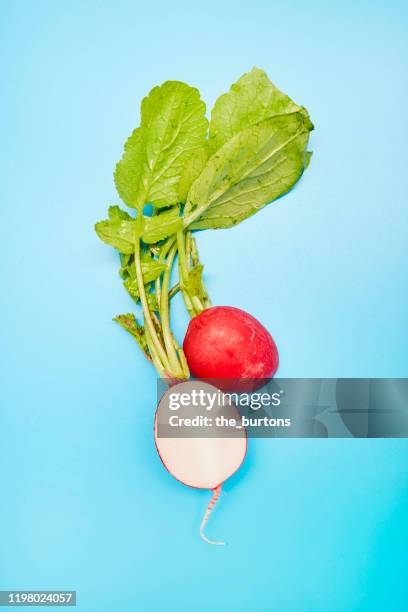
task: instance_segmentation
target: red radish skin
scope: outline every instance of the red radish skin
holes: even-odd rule
[[[250,314],[238,308],[226,306],[208,308],[190,321],[184,341],[183,347],[191,373],[198,378],[216,381],[216,385],[224,391],[238,390],[243,391],[256,389],[260,387],[275,374],[278,366],[278,353],[276,345],[271,335],[261,323]]]
[[[247,435],[244,427],[241,431],[239,437],[219,437],[205,438],[199,437],[181,438],[166,438],[158,435],[158,423],[167,424],[168,414],[168,407],[167,396],[175,390],[173,385],[162,397],[157,407],[154,424],[154,435],[157,452],[165,468],[172,476],[183,484],[192,488],[207,489],[212,491],[213,495],[209,503],[200,527],[200,535],[204,541],[210,544],[223,545],[222,541],[211,540],[205,535],[204,530],[212,510],[219,498],[222,484],[240,468],[245,458],[247,450]],[[197,387],[197,383],[192,380],[176,384],[178,392],[188,392]],[[211,392],[218,392],[217,388],[205,382],[201,382],[199,387]],[[239,413],[234,405],[230,403],[228,417],[233,416],[239,420]]]

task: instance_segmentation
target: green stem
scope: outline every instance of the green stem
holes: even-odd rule
[[[199,257],[198,250],[195,238],[191,236],[191,232],[188,232],[189,236],[189,248],[191,255],[191,259],[193,266],[199,265],[200,263]],[[201,277],[201,291],[203,303],[202,310],[201,308],[200,312],[205,309],[211,307],[211,301],[209,297],[207,289],[204,282]]]
[[[194,306],[195,310],[195,316],[201,313],[205,308],[200,299],[197,295],[193,295],[191,298],[193,306]]]
[[[140,245],[141,214],[139,214],[138,221],[138,225],[136,233],[135,246],[135,265],[138,288],[143,311],[147,336],[150,340],[149,345],[149,349],[153,362],[160,364],[160,367],[156,366],[160,374],[162,369],[170,371],[170,364],[165,351],[158,337],[151,317],[146,295],[141,264]]]
[[[161,264],[165,258],[175,239],[174,237],[170,237],[167,241],[162,247],[158,260]],[[161,277],[159,276],[155,282],[155,292],[158,305],[160,311],[161,293]]]
[[[174,345],[177,351],[184,377],[188,379],[190,377],[190,373],[188,364],[183,350],[178,344],[173,334],[172,334]]]
[[[188,285],[188,281],[191,267],[191,263],[195,266],[199,264],[198,252],[195,240],[191,235],[191,231],[186,231],[180,230],[177,235],[177,241],[179,256],[180,280],[180,286],[187,309],[191,317],[196,316],[211,305],[204,283],[201,281],[200,295],[190,290]]]
[[[187,280],[189,273],[189,265],[187,260],[185,248],[185,243],[184,232],[185,231],[181,230],[177,232],[177,245],[178,249],[179,261],[180,275],[182,280]]]
[[[191,256],[193,265],[198,265],[199,263],[199,258],[197,246],[195,238],[191,237],[190,240],[190,244]]]
[[[193,259],[192,258],[192,234],[190,230],[189,230],[185,232],[185,246],[186,258],[189,263],[191,259],[193,265],[195,265],[195,263]]]
[[[178,281],[169,291],[169,300],[171,300],[180,290],[180,285]]]
[[[180,365],[178,354],[174,344],[174,339],[171,332],[170,325],[169,302],[169,287],[170,275],[175,255],[177,251],[177,246],[175,243],[171,248],[167,257],[166,266],[163,276],[160,299],[160,315],[164,341],[172,373],[179,377],[184,377],[183,369]]]
[[[152,350],[152,340],[149,334],[147,327],[146,326],[145,331],[146,341],[148,345],[149,349],[149,352],[151,356],[150,361],[152,362],[161,378],[166,378],[167,374],[167,373],[154,350]]]
[[[177,243],[179,262],[180,287],[182,292],[184,301],[187,309],[191,318],[192,318],[197,314],[193,305],[193,303],[187,287],[188,280],[189,274],[189,265],[187,261],[185,250],[185,244],[184,231],[180,230],[177,234]]]

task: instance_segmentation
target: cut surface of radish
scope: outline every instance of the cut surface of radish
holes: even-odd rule
[[[241,428],[233,432],[227,429],[223,432],[219,430],[216,437],[203,437],[208,430],[199,426],[196,432],[189,431],[191,437],[181,437],[176,433],[177,437],[165,437],[170,435],[169,420],[174,409],[170,408],[171,396],[184,394],[191,396],[192,392],[200,390],[204,393],[217,394],[218,402],[209,409],[204,406],[181,406],[177,410],[183,418],[202,416],[207,412],[212,414],[208,417],[215,420],[217,416],[222,416],[227,419],[235,419],[237,423],[241,422],[241,417],[235,405],[229,401],[224,403],[222,392],[214,386],[202,381],[187,381],[174,386],[167,390],[159,402],[155,417],[154,431],[157,450],[164,466],[177,480],[190,487],[212,490],[213,495],[209,503],[200,526],[200,537],[209,544],[222,545],[226,542],[209,539],[205,534],[204,530],[210,515],[220,495],[222,483],[237,471],[243,462],[247,449],[247,437],[245,429]]]
[[[155,423],[155,442],[160,457],[167,470],[178,480],[191,487],[214,490],[239,469],[244,459],[247,448],[246,430],[242,429],[231,438],[226,430],[224,437],[200,437],[205,435],[205,429],[199,427],[192,437],[163,437],[160,432],[159,424],[168,427],[169,414],[177,414],[168,410],[170,394],[190,393],[194,390],[201,389],[208,393],[220,393],[216,387],[201,381],[187,381],[172,387],[164,394],[160,401],[156,412]],[[237,408],[231,403],[222,406],[218,405],[207,411],[205,408],[183,407],[178,411],[184,418],[187,413],[191,418],[198,414],[206,414],[209,418],[214,419],[221,414],[229,419],[234,418],[239,422],[241,418]]]

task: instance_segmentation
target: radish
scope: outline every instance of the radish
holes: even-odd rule
[[[205,535],[204,530],[212,510],[220,495],[222,484],[239,469],[244,460],[247,450],[247,438],[245,428],[240,428],[238,436],[230,437],[220,432],[220,437],[202,437],[202,428],[198,433],[198,437],[165,437],[160,434],[160,426],[164,426],[168,432],[169,414],[169,397],[175,393],[190,395],[192,390],[200,389],[219,398],[219,389],[205,382],[187,381],[171,387],[163,396],[158,405],[155,417],[154,430],[156,448],[163,464],[172,476],[184,484],[193,488],[208,489],[213,491],[213,495],[208,506],[200,527],[200,534],[203,540],[211,544],[222,545],[226,542],[211,540]],[[212,409],[211,414],[213,419],[221,414],[228,419],[235,418],[238,424],[241,419],[239,412],[232,402],[221,395],[222,400]],[[182,417],[189,414],[188,409],[184,407],[181,411]],[[205,407],[201,405],[199,410],[194,412],[205,412]]]
[[[233,307],[222,306],[208,308],[195,317],[190,321],[183,345],[183,349],[191,372],[198,378],[217,380],[217,385],[225,391],[236,390],[244,391],[258,388],[274,375],[278,366],[278,351],[272,336],[259,321],[243,310]]]
[[[125,289],[138,308],[138,316],[133,312],[117,315],[115,319],[137,343],[160,377],[175,389],[180,381],[189,379],[191,371],[196,377],[217,380],[215,391],[249,391],[257,388],[274,375],[278,365],[278,352],[272,336],[255,318],[240,309],[231,307],[212,307],[203,278],[203,268],[193,233],[198,230],[224,229],[237,225],[292,189],[310,163],[311,152],[307,150],[309,134],[313,126],[306,108],[297,104],[275,86],[262,69],[254,68],[236,82],[227,93],[218,98],[211,113],[211,122],[206,118],[206,107],[197,89],[179,81],[167,81],[151,90],[141,103],[140,124],[128,138],[114,174],[116,188],[128,211],[112,204],[108,210],[108,217],[95,225],[96,233],[103,242],[118,250],[120,258],[119,274]],[[247,445],[246,432],[242,429],[242,436],[198,437],[175,437],[159,435],[160,421],[165,414],[163,397],[155,414],[155,439],[157,448],[164,465],[173,476],[188,486],[213,490],[213,495],[199,530],[203,539],[213,544],[204,534],[204,527],[220,494],[222,483],[238,469],[245,457]],[[191,319],[183,346],[175,338],[170,322],[170,301],[180,291]],[[178,280],[171,286],[176,261],[178,261]]]

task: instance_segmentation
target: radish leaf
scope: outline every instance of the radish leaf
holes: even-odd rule
[[[136,317],[132,312],[127,314],[119,315],[115,316],[113,320],[120,324],[123,328],[131,334],[136,340],[147,357],[150,359],[149,352],[144,327],[141,325],[137,324]]]
[[[108,211],[108,215],[110,219],[132,220],[132,218],[126,211],[122,210],[119,206],[115,205],[109,207]]]
[[[242,75],[238,81],[231,86],[230,92],[218,97],[211,114],[210,129],[210,146],[213,153],[239,132],[264,120],[273,116],[300,111],[307,113],[307,111],[295,103],[274,85],[263,70],[254,67],[251,71]]]
[[[178,230],[182,228],[182,219],[179,215],[179,207],[174,207],[151,217],[145,216],[143,219],[143,223],[142,240],[146,243],[155,243],[165,238],[170,235],[175,234]]]
[[[100,239],[104,242],[118,249],[121,253],[128,254],[133,254],[136,235],[136,220],[123,220],[119,217],[114,218],[96,223],[95,230]]]
[[[187,161],[182,170],[178,186],[179,202],[185,203],[187,198],[188,192],[192,184],[198,177],[200,175],[206,164],[210,154],[210,153],[207,141],[205,144],[194,152]]]
[[[305,152],[312,124],[303,112],[289,114],[273,117],[240,132],[230,140],[210,158],[202,173],[193,184],[190,190],[185,210],[185,225],[191,229],[226,228],[235,225],[256,212],[265,205],[287,192],[299,179],[305,167]]]
[[[208,122],[205,116],[205,104],[200,98],[198,90],[178,81],[168,81],[160,86],[153,88],[148,96],[141,103],[141,126],[135,130],[125,144],[123,156],[115,170],[115,182],[119,195],[128,206],[141,210],[147,201],[157,207],[166,206],[178,203],[178,184],[183,166],[194,150],[203,145],[208,127]]]
[[[158,278],[165,268],[165,264],[155,259],[151,258],[148,254],[144,253],[142,257],[141,265],[144,283],[145,285],[153,281]],[[133,255],[127,264],[121,266],[121,276],[127,279],[136,280],[136,271]]]
[[[129,294],[135,301],[137,304],[140,300],[140,294],[136,279],[128,278],[123,284]],[[150,310],[154,311],[158,309],[158,304],[157,299],[155,294],[147,291],[146,296],[149,307]]]

